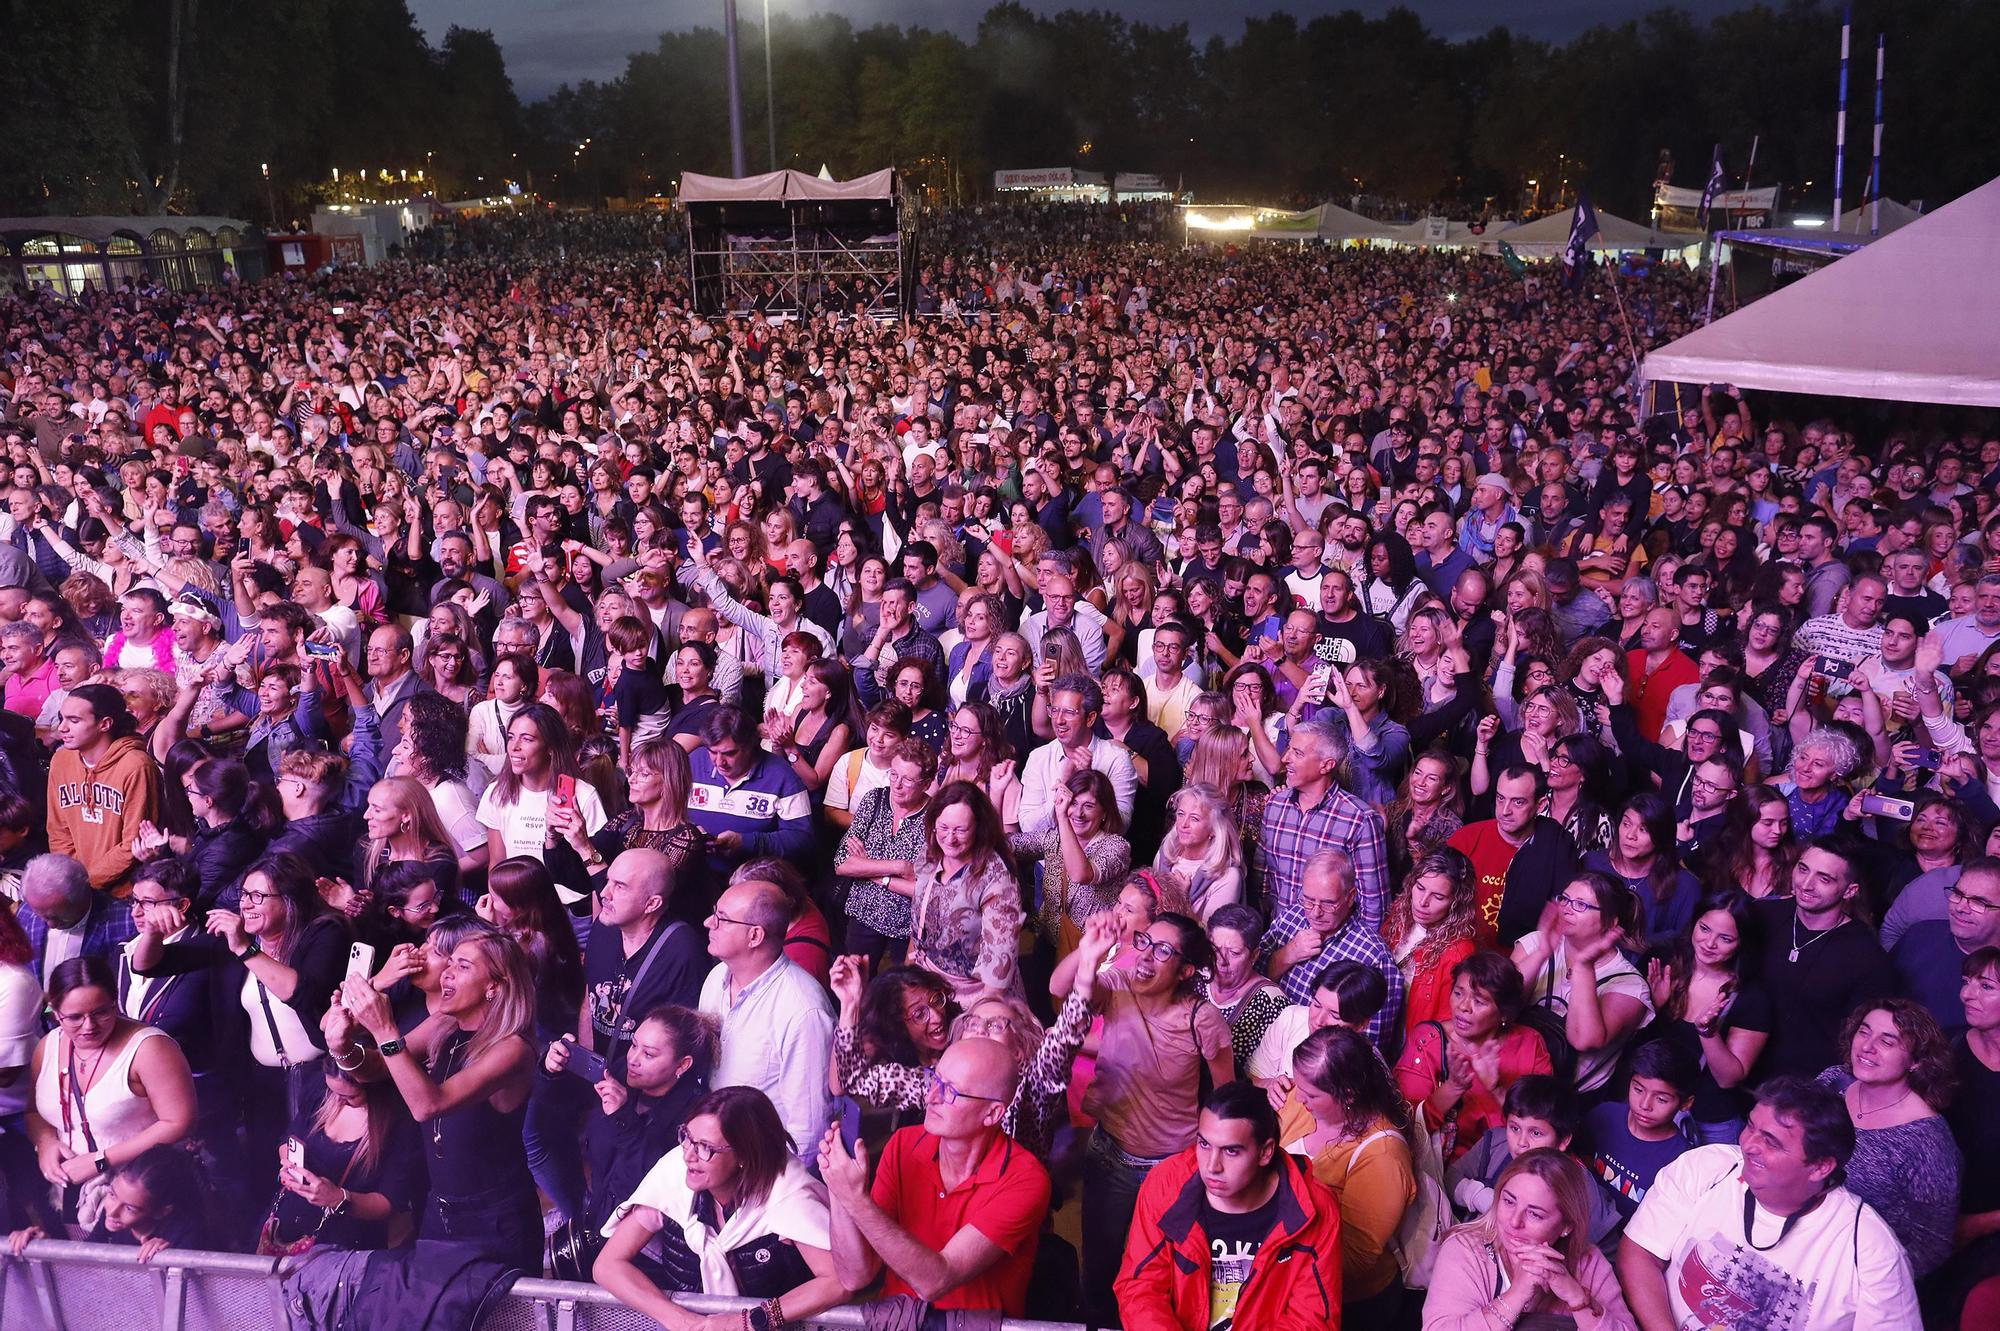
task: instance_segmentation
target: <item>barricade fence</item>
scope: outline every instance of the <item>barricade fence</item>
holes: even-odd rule
[[[27,1245],[23,1257],[0,1262],[0,1331],[246,1331],[285,1331],[289,1319],[282,1275],[306,1259],[282,1259],[241,1254],[167,1250],[145,1265],[137,1260],[137,1248],[40,1239]],[[471,1331],[657,1331],[657,1322],[626,1308],[597,1285],[524,1278]],[[852,1331],[864,1325],[861,1310],[847,1305],[789,1325],[805,1328]],[[687,1309],[705,1314],[751,1307],[755,1301],[690,1293],[673,1297]],[[1086,1331],[1080,1324],[1008,1319],[1002,1331]]]

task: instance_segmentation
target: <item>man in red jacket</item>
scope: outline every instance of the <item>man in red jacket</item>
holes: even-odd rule
[[[1278,1149],[1278,1118],[1261,1088],[1241,1080],[1216,1088],[1203,1106],[1194,1147],[1156,1166],[1142,1186],[1115,1291],[1125,1331],[1327,1331],[1340,1327],[1341,1279],[1337,1202],[1295,1157]]]

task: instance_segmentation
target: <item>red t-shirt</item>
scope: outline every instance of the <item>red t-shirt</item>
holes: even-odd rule
[[[1022,1317],[1039,1235],[1050,1197],[1050,1182],[1044,1166],[1028,1151],[998,1130],[975,1172],[955,1189],[945,1190],[937,1160],[939,1140],[918,1125],[898,1130],[886,1144],[871,1191],[872,1200],[922,1245],[939,1252],[968,1223],[1007,1254],[999,1262],[932,1304],[942,1310],[1000,1310],[1009,1317]],[[916,1292],[892,1270],[885,1272],[884,1297]]]
[[[1464,854],[1471,861],[1476,877],[1475,892],[1481,944],[1488,947],[1497,946],[1497,926],[1506,884],[1507,872],[1519,848],[1504,839],[1495,821],[1488,820],[1465,825],[1450,838],[1449,845]]]

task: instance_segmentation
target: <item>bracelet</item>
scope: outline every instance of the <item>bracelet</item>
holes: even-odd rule
[[[364,1050],[356,1045],[350,1047],[349,1052],[354,1055],[354,1062],[350,1064],[341,1061],[341,1056],[337,1054],[332,1055],[332,1059],[336,1067],[341,1071],[351,1073],[360,1069],[365,1062],[366,1055]]]

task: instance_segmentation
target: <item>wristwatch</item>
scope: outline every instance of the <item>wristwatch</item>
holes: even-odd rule
[[[393,1038],[380,1043],[378,1050],[381,1056],[386,1059],[402,1053],[406,1050],[406,1042],[400,1038]]]
[[[96,1170],[99,1175],[107,1174],[110,1169],[107,1154],[103,1151],[99,1151],[94,1158]]]
[[[247,935],[246,948],[240,956],[245,961],[254,956],[262,953],[261,943],[255,935]]]

